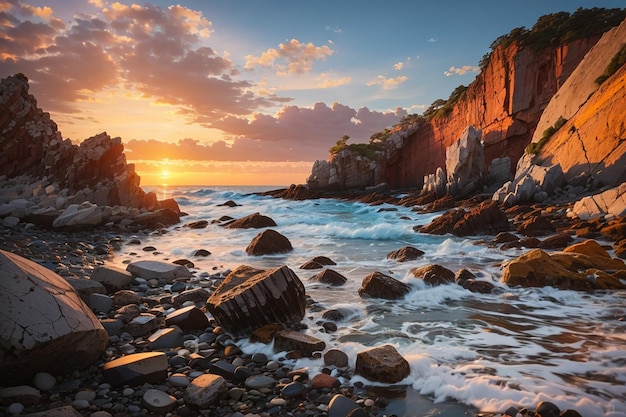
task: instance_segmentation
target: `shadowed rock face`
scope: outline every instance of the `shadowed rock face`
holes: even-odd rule
[[[287,265],[271,270],[256,272],[246,277],[241,277],[235,285],[227,278],[223,284],[219,286],[207,301],[207,309],[227,333],[237,336],[248,336],[256,329],[266,324],[275,323],[296,323],[301,321],[304,317],[306,301],[304,285],[292,270]]]
[[[98,205],[117,205],[150,209],[159,208],[154,193],[146,194],[139,186],[140,181],[133,164],[127,164],[121,137],[111,138],[105,131],[82,141],[79,145],[75,145],[68,139],[63,139],[50,115],[37,107],[37,101],[29,92],[28,80],[23,76],[17,75],[5,78],[0,81],[0,168],[0,175],[5,175],[9,178],[22,175],[28,175],[34,178],[46,178],[50,183],[57,182],[61,187],[77,193],[75,200],[68,202],[79,204],[86,200]]]
[[[87,367],[100,358],[108,343],[108,335],[100,323],[74,290],[65,280],[53,272],[31,261],[5,251],[0,251],[0,269],[2,276],[0,283],[0,374],[4,383],[11,384],[21,383],[31,378],[37,372],[66,373]]]

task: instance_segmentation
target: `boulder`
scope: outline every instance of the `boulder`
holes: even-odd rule
[[[277,226],[276,222],[268,216],[264,216],[257,212],[239,219],[234,220],[224,225],[228,228],[258,228],[273,227]]]
[[[387,259],[391,259],[395,260],[399,262],[404,262],[414,260],[425,254],[424,252],[416,248],[410,246],[406,246],[402,248],[391,252],[386,255]]]
[[[455,274],[450,270],[438,264],[430,264],[425,266],[411,269],[409,272],[416,278],[421,279],[426,283],[433,286],[449,284],[455,282]]]
[[[375,271],[367,275],[364,279],[358,292],[361,297],[367,297],[388,299],[392,300],[401,298],[410,292],[410,287],[406,284],[394,278],[377,271]]]
[[[331,269],[325,269],[309,279],[311,281],[318,282],[332,286],[339,286],[343,285],[347,282],[347,278],[341,274]]]
[[[490,282],[482,280],[477,280],[473,273],[466,269],[460,269],[455,275],[455,282],[462,287],[472,292],[487,294],[492,293],[495,287],[495,285]]]
[[[176,310],[166,315],[165,320],[165,324],[168,326],[176,326],[183,330],[204,330],[209,326],[209,322],[208,318],[204,312],[195,306],[188,306]]]
[[[131,273],[120,268],[112,266],[99,265],[95,267],[90,279],[94,281],[98,282],[104,285],[108,292],[113,292],[119,290],[128,288],[130,286],[133,277]]]
[[[344,417],[353,416],[355,411],[362,410],[357,403],[341,394],[335,394],[331,399],[328,405],[328,417]]]
[[[172,209],[165,208],[141,213],[133,218],[134,223],[142,227],[150,229],[156,229],[170,226],[180,222],[180,215]]]
[[[101,357],[108,343],[108,335],[98,320],[67,281],[51,271],[31,261],[11,253],[0,250],[0,269],[2,276],[0,283],[0,357],[0,372],[4,384],[14,384],[31,378],[36,372],[66,373],[89,366]]]
[[[626,271],[626,266],[622,260],[613,258],[595,241],[587,241],[580,244],[570,246],[563,251],[549,254],[540,249],[535,249],[522,255],[506,265],[501,281],[510,286],[538,287],[551,286],[561,289],[588,291],[599,289],[626,289],[626,285],[619,280],[619,272]]]
[[[335,348],[331,348],[323,354],[324,366],[334,366],[340,368],[344,368],[348,366],[349,360],[348,355],[344,352],[340,350]]]
[[[271,270],[259,271],[249,267],[243,269],[249,272],[245,278],[240,275],[229,275],[207,300],[207,309],[225,331],[233,335],[242,336],[247,335],[263,325],[273,323],[289,323],[300,322],[304,317],[306,302],[304,285],[293,271],[287,265]]]
[[[117,359],[105,363],[102,368],[102,373],[104,380],[114,386],[125,385],[129,385],[134,386],[146,383],[158,383],[163,382],[167,377],[168,363],[167,354],[160,352],[145,352],[127,355]]]
[[[192,277],[192,274],[185,266],[176,264],[150,260],[141,260],[128,264],[126,269],[134,276],[140,277],[148,280],[151,279],[162,279],[167,282],[171,282],[178,278],[187,278]]]
[[[91,228],[99,225],[103,223],[103,208],[88,202],[84,202],[81,204],[71,204],[53,221],[52,226],[57,229],[76,229]]]
[[[479,206],[472,209],[463,215],[452,227],[452,233],[457,236],[471,236],[488,234],[493,235],[510,230],[507,216],[500,208],[498,203],[494,201],[484,201]]]
[[[200,303],[203,305],[205,304],[211,293],[206,289],[201,287],[197,287],[182,292],[172,298],[172,303],[175,307],[180,308],[183,303],[190,301],[196,303]]]
[[[226,381],[222,376],[210,374],[203,374],[194,379],[186,388],[183,395],[185,403],[202,408],[206,408],[222,398],[226,395],[228,387]]]
[[[251,242],[246,249],[246,253],[249,255],[258,256],[288,252],[294,249],[293,248],[289,240],[281,234],[271,229],[267,229],[257,235]]]
[[[408,361],[401,355],[397,351],[392,345],[383,345],[362,351],[357,354],[354,374],[362,376],[372,381],[377,382],[392,384],[400,382],[410,374],[410,367]]]
[[[461,220],[465,216],[465,211],[460,209],[453,209],[455,210],[450,210],[444,213],[440,216],[434,219],[430,224],[417,228],[416,230],[422,233],[426,233],[430,234],[441,235],[449,234],[453,232],[453,229],[457,222]]]
[[[536,215],[522,222],[517,228],[517,232],[523,235],[530,237],[542,236],[550,234],[555,232],[555,228],[547,218],[541,215]]]
[[[499,186],[503,184],[508,181],[511,175],[511,162],[510,157],[506,156],[505,157],[492,159],[488,169],[489,184],[494,184]]]
[[[286,329],[277,332],[274,337],[274,350],[278,352],[285,351],[297,351],[301,357],[312,357],[315,352],[323,351],[326,347],[325,342],[319,339],[309,335],[292,330]]]
[[[588,220],[602,216],[606,218],[622,217],[626,216],[626,181],[617,187],[605,191],[596,195],[584,197],[576,202],[571,211],[579,218],[583,220]]]

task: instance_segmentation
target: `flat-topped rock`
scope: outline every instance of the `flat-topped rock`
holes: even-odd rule
[[[171,326],[176,326],[184,330],[202,330],[208,327],[209,323],[208,318],[204,312],[195,306],[188,306],[176,310],[166,315],[165,320],[166,325]]]
[[[123,289],[129,288],[133,278],[132,273],[126,270],[113,266],[98,265],[95,268],[90,278],[93,281],[103,284],[108,291],[113,292]]]
[[[285,329],[287,330],[278,331],[275,335],[274,340],[274,349],[277,351],[297,351],[304,357],[312,357],[315,352],[322,351],[325,349],[326,345],[322,340],[309,335],[292,330]]]
[[[146,383],[159,383],[163,381],[167,378],[168,363],[167,354],[160,352],[147,352],[131,354],[103,364],[102,373],[105,381],[113,385],[140,385]]]
[[[126,269],[134,276],[140,277],[146,279],[163,279],[170,282],[177,278],[188,278],[192,276],[192,274],[185,266],[158,261],[150,260],[141,260],[128,264]]]
[[[239,219],[234,220],[230,222],[225,226],[228,228],[258,228],[273,227],[277,226],[276,222],[271,218],[267,216],[261,214],[257,212]]]

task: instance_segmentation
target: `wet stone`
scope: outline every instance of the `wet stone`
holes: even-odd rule
[[[168,314],[165,318],[165,324],[168,326],[177,326],[184,330],[201,330],[206,328],[209,326],[209,322],[208,318],[204,312],[195,306],[189,306],[174,311]]]
[[[359,407],[355,402],[344,396],[340,394],[336,394],[331,400],[328,405],[328,417],[345,417],[349,415],[351,411],[358,409]]]
[[[227,394],[227,383],[222,376],[210,374],[203,374],[193,380],[189,386],[185,390],[183,396],[185,403],[197,406],[202,408],[206,408]]]
[[[146,353],[138,353],[125,356],[106,363],[102,366],[102,373],[105,381],[113,385],[140,385],[146,383],[159,383],[167,378],[168,361],[166,353],[154,352],[148,352]]]
[[[212,364],[209,370],[211,374],[219,375],[223,377],[228,380],[234,379],[237,367],[230,363],[226,361],[221,360]]]
[[[250,390],[256,389],[257,390],[265,388],[273,388],[277,382],[273,378],[263,375],[254,375],[249,377],[245,381],[245,386]]]
[[[280,395],[284,398],[298,398],[306,396],[307,390],[307,386],[300,382],[292,382],[282,388]]]

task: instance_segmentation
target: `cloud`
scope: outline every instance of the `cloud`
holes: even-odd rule
[[[403,62],[399,62],[393,65],[393,67],[394,69],[399,71],[403,69],[404,65],[404,63]]]
[[[435,43],[439,40],[435,38],[433,38],[432,37],[428,39],[428,42],[431,43]]]
[[[348,76],[336,77],[333,73],[325,72],[316,77],[317,82],[315,86],[317,88],[332,88],[341,86],[349,84],[352,80],[352,78]]]
[[[130,140],[126,146],[132,153],[129,159],[161,159],[165,158],[194,160],[279,161],[291,161],[324,159],[328,158],[328,150],[342,135],[348,135],[353,143],[367,142],[372,134],[381,131],[384,127],[394,125],[408,113],[401,109],[385,112],[372,111],[365,107],[356,110],[336,102],[330,107],[323,103],[316,103],[312,108],[285,106],[275,116],[257,113],[249,120],[245,118],[229,116],[214,125],[227,134],[228,139],[209,144],[193,139],[184,139],[174,144],[155,140]]]
[[[98,92],[120,89],[138,93],[157,102],[177,106],[179,114],[185,115],[189,121],[208,123],[229,114],[241,115],[290,101],[273,95],[254,95],[251,82],[235,78],[238,72],[231,61],[200,42],[210,36],[212,23],[199,12],[179,5],[163,8],[147,3],[143,5],[114,3],[102,11],[100,16],[76,15],[67,26],[60,26],[50,10],[23,6],[18,2],[11,2],[0,20],[0,70],[4,73],[24,72],[31,81],[33,92],[37,95],[40,105],[47,110],[68,113],[78,113],[77,102],[87,100]]]
[[[409,78],[406,76],[390,77],[388,78],[382,75],[380,75],[375,78],[371,80],[366,83],[367,86],[371,86],[380,85],[383,89],[387,90],[395,88],[406,81]]]
[[[273,69],[277,75],[282,76],[293,74],[305,74],[311,71],[315,61],[324,59],[333,54],[334,51],[326,45],[322,46],[316,46],[310,42],[306,44],[302,43],[296,39],[292,39],[288,42],[279,44],[278,49],[271,48],[264,52],[260,56],[246,55],[246,60],[245,69],[252,70],[256,67],[267,67]]]
[[[454,66],[450,67],[446,72],[445,70],[444,75],[448,76],[459,75],[464,75],[468,73],[472,72],[476,73],[480,71],[480,68],[476,66],[472,66],[466,65],[459,68]]]

